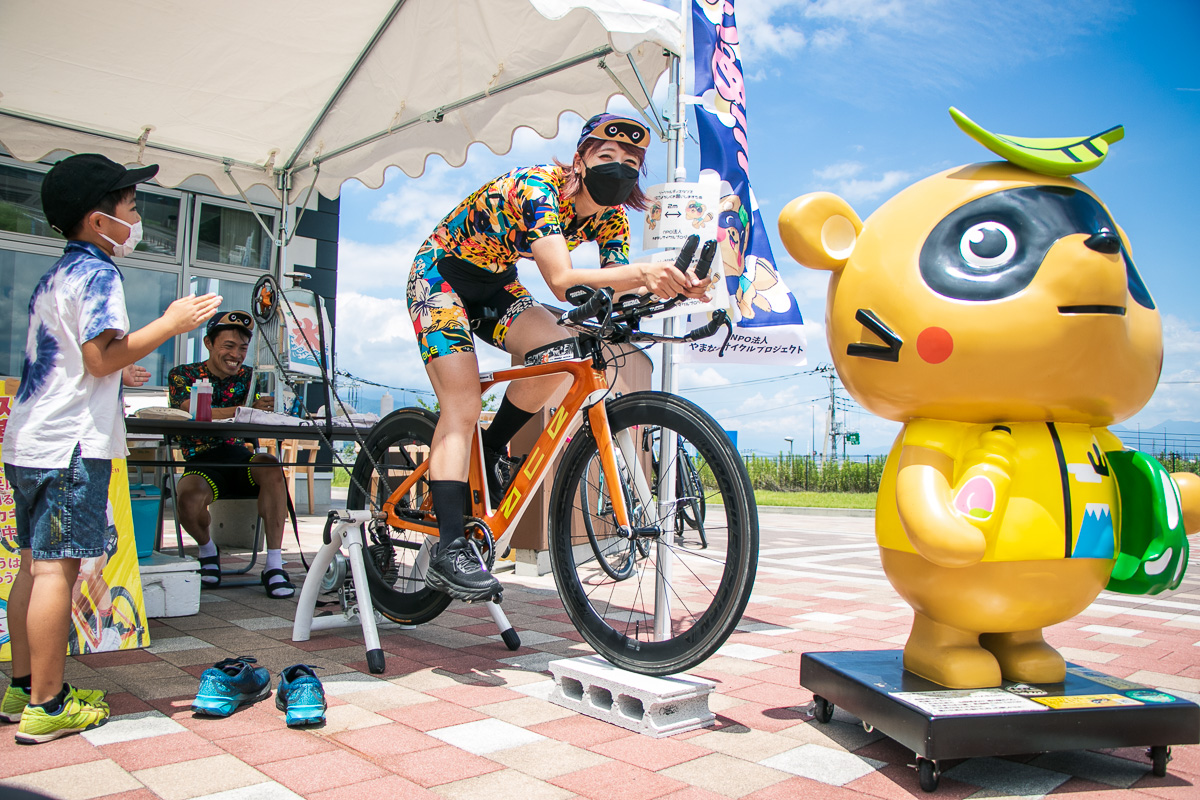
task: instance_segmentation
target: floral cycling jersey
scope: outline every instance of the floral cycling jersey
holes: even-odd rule
[[[629,222],[623,207],[606,207],[580,224],[576,215],[574,199],[562,196],[568,170],[557,166],[533,166],[513,170],[486,184],[464,200],[444,218],[422,247],[420,255],[433,248],[432,261],[436,262],[446,255],[455,257],[489,272],[501,273],[511,268],[519,258],[532,258],[531,243],[554,233],[563,235],[570,250],[585,241],[595,241],[599,244],[601,265],[628,263]]]
[[[623,207],[606,207],[582,222],[576,215],[574,199],[563,195],[568,171],[558,166],[536,166],[513,170],[482,186],[445,217],[417,253],[407,287],[408,304],[423,362],[451,353],[474,352],[473,332],[503,350],[507,332],[516,318],[535,303],[516,275],[516,261],[532,257],[531,243],[543,237],[562,234],[570,250],[583,241],[597,241],[602,265],[628,263],[629,222]]]
[[[236,374],[220,379],[208,370],[206,361],[176,366],[169,371],[167,381],[170,407],[179,408],[189,399],[192,384],[201,379],[208,379],[212,385],[212,408],[227,408],[242,405],[250,392],[253,368],[243,365]],[[177,440],[185,460],[190,460],[207,450],[223,445],[244,445],[246,440],[234,437],[221,438],[215,437],[179,437]]]

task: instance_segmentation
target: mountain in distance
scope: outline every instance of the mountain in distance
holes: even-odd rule
[[[1168,420],[1151,427],[1140,427],[1117,424],[1109,427],[1114,432],[1123,432],[1149,434],[1159,433],[1176,434],[1187,434],[1200,435],[1200,422]]]

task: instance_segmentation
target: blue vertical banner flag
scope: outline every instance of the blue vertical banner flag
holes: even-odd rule
[[[718,242],[735,321],[733,338],[723,357],[718,356],[721,335],[692,344],[680,360],[713,363],[729,362],[797,366],[807,363],[803,320],[796,300],[780,276],[748,176],[749,156],[746,93],[733,0],[693,0],[693,41],[695,109],[700,150],[701,181],[712,180],[720,183]]]

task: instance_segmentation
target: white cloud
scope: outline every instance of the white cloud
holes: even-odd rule
[[[813,48],[823,51],[828,51],[835,50],[843,46],[847,41],[849,37],[849,33],[843,28],[833,28],[820,30],[813,34],[811,40]]]
[[[898,187],[907,183],[915,176],[913,172],[902,170],[887,170],[880,177],[872,178],[856,178],[850,177],[834,180],[830,188],[853,205],[854,204],[876,199],[890,193]]]
[[[828,165],[828,166],[813,171],[814,176],[823,181],[832,181],[850,178],[861,173],[865,166],[858,162],[847,161]]]
[[[803,4],[805,16],[812,18],[828,18],[865,23],[899,18],[905,14],[906,6],[913,5],[902,0],[818,0]]]
[[[681,369],[679,381],[680,385],[690,388],[703,388],[723,386],[728,385],[731,381],[712,367],[701,369],[694,367],[685,367]]]
[[[868,105],[878,100],[885,81],[893,92],[897,82],[926,87],[956,86],[991,74],[996,69],[1048,58],[1070,50],[1077,39],[1120,26],[1134,8],[1128,1],[1107,3],[1103,14],[1096,14],[1093,0],[1060,0],[1054,4],[1038,0],[1008,0],[1004,3],[971,3],[949,0],[740,0],[736,8],[744,62],[787,60],[799,68],[794,77],[810,91],[824,91],[843,97],[848,86],[855,87],[851,101]]]
[[[388,303],[403,302],[409,272],[417,251],[424,239],[424,233],[418,238],[403,239],[383,244],[368,244],[345,238],[340,239],[338,245],[338,284],[339,296],[344,292],[363,292],[379,298],[389,298]]]
[[[1200,331],[1189,326],[1187,322],[1171,314],[1165,314],[1163,318],[1163,335],[1165,358],[1170,358],[1177,355],[1186,355],[1200,353]]]

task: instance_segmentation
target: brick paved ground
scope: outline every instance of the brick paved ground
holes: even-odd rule
[[[504,574],[506,612],[523,636],[523,648],[512,654],[500,644],[485,609],[455,604],[433,623],[411,630],[381,629],[388,670],[381,676],[368,675],[360,636],[351,629],[318,633],[308,643],[291,643],[292,603],[268,600],[257,587],[206,593],[198,616],[153,621],[151,649],[69,659],[67,678],[78,685],[109,689],[113,720],[95,731],[34,747],[20,747],[0,736],[0,799],[5,785],[30,787],[57,798],[189,799],[382,798],[560,798],[701,800],[705,798],[783,799],[921,796],[910,752],[838,711],[830,724],[820,726],[805,713],[812,696],[797,686],[802,651],[900,647],[912,616],[881,574],[869,519],[762,512],[763,551],[754,596],[738,633],[695,673],[718,682],[710,703],[718,718],[714,727],[656,741],[547,703],[549,660],[589,653],[561,610],[550,576],[530,580]],[[1069,660],[1200,701],[1200,576],[1196,559],[1181,591],[1155,599],[1104,594],[1086,613],[1047,632]],[[948,798],[1021,796],[1200,798],[1200,746],[1176,747],[1167,778],[1153,778],[1143,749],[1038,754],[947,763],[937,796]],[[202,670],[224,657],[251,654],[274,673],[298,661],[319,665],[330,699],[328,724],[318,731],[289,730],[270,699],[222,720],[193,717],[188,708]],[[306,552],[319,544],[319,521],[309,518],[302,529]]]

